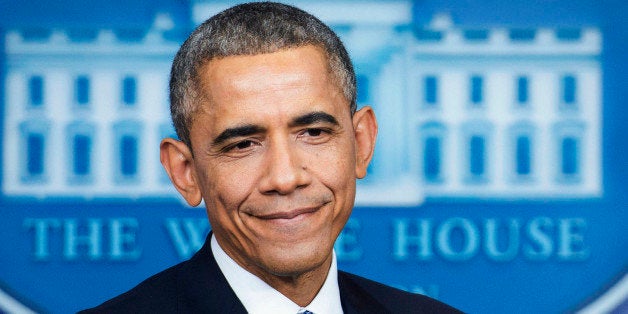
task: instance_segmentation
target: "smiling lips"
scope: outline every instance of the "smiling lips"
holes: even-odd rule
[[[267,220],[282,219],[292,219],[298,216],[306,214],[313,213],[319,210],[323,206],[318,206],[314,207],[308,207],[284,212],[280,212],[268,214],[260,215],[252,215],[259,219]]]

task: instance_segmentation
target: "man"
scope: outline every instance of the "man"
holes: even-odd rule
[[[432,299],[398,290],[337,270],[333,244],[350,216],[355,198],[356,178],[364,177],[374,149],[377,127],[373,111],[368,106],[356,111],[355,75],[347,52],[335,34],[316,18],[294,7],[275,3],[251,3],[236,6],[216,15],[198,27],[183,44],[174,61],[171,76],[171,114],[180,140],[164,139],[161,144],[161,161],[176,188],[190,205],[197,206],[203,201],[213,230],[203,248],[192,258],[148,279],[130,291],[99,306],[95,312],[312,313],[348,313],[457,312],[450,307]]]

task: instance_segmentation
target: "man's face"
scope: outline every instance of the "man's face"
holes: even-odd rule
[[[199,70],[200,91],[204,99],[192,125],[190,133],[193,150],[192,172],[203,200],[215,235],[221,246],[237,263],[258,276],[292,276],[329,265],[333,244],[351,213],[355,195],[355,179],[364,175],[371,151],[366,161],[362,161],[361,146],[356,143],[356,117],[364,115],[363,110],[351,116],[348,103],[329,72],[324,52],[316,47],[306,46],[272,53],[248,56],[234,56],[213,60]],[[368,116],[374,120],[372,113],[368,107]]]

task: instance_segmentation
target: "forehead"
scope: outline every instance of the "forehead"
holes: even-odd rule
[[[325,111],[349,111],[349,106],[339,86],[330,71],[326,55],[322,49],[314,46],[302,46],[304,47],[286,49],[271,53],[254,55],[232,56],[213,60],[202,66],[199,70],[200,93],[203,94],[200,113],[224,120],[238,114],[267,113],[279,114],[283,112],[304,109],[309,106],[329,107]]]

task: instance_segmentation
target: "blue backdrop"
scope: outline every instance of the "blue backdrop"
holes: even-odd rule
[[[364,14],[386,29],[377,38],[385,38],[375,54],[364,53],[373,37],[360,38],[353,23],[330,22],[348,44],[356,63],[362,103],[373,103],[383,129],[372,171],[360,187],[376,197],[362,197],[336,247],[340,268],[404,289],[432,296],[468,312],[529,312],[550,313],[601,308],[627,313],[628,239],[626,229],[628,199],[625,179],[628,174],[626,130],[627,9],[624,1],[563,0],[527,1],[381,1],[390,19],[366,10]],[[0,0],[2,89],[2,193],[0,200],[0,312],[28,308],[37,312],[65,313],[95,305],[129,289],[147,277],[192,255],[210,229],[203,210],[186,207],[174,196],[158,167],[154,166],[158,138],[173,133],[167,122],[167,97],[165,80],[171,55],[202,13],[217,1],[84,1],[31,1],[27,3]],[[491,183],[509,163],[491,155],[510,146],[498,144],[500,125],[511,116],[491,107],[494,100],[504,99],[518,95],[513,103],[525,106],[531,98],[532,109],[514,109],[514,116],[526,117],[522,134],[518,124],[504,128],[504,137],[515,131],[514,175],[500,186]],[[556,140],[557,159],[531,175],[548,144],[532,154],[528,142],[547,135],[548,143]],[[455,122],[467,116],[447,106],[460,102],[463,109],[474,105],[477,98],[490,109],[468,113],[491,126]],[[560,29],[568,50],[541,40],[545,29]],[[507,42],[522,41],[513,51],[495,45],[491,38],[502,29],[510,30]],[[480,37],[480,46],[457,46],[446,38],[460,28],[465,41]],[[513,72],[517,82],[510,92],[492,92]],[[141,41],[152,28],[169,39],[155,44]],[[108,118],[114,110],[102,110],[109,98],[120,108],[120,123]],[[111,28],[117,38],[125,38],[119,51],[100,31]],[[73,45],[104,39],[105,49],[79,48]],[[556,98],[559,115],[541,108],[549,98]],[[100,157],[119,154],[127,156],[108,166]],[[469,153],[450,148],[469,139]],[[461,186],[450,182],[466,167],[471,169],[468,176],[460,174]],[[113,184],[102,183],[99,178],[111,174]],[[328,18],[352,21],[321,10]],[[53,40],[55,30],[70,38]],[[134,52],[155,48],[143,58]],[[605,302],[612,293],[619,295],[617,302]],[[150,129],[156,132],[154,139],[144,140]],[[105,137],[102,124],[115,131]],[[524,182],[545,182],[537,188]],[[54,179],[68,172],[68,180]],[[362,1],[347,1],[360,8]],[[543,181],[544,174],[558,177]],[[90,73],[93,63],[101,67]]]

